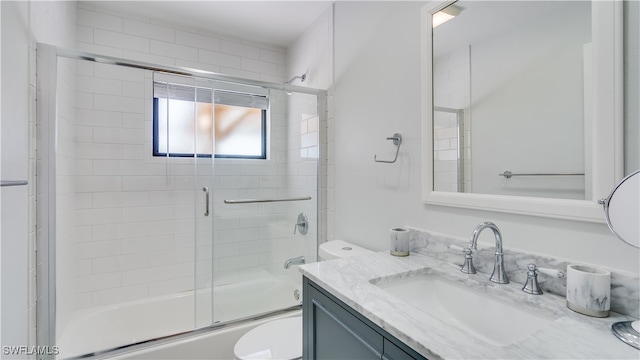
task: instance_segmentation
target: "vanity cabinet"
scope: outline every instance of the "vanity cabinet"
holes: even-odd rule
[[[337,359],[383,359],[387,360],[412,359],[426,359],[403,343],[313,282],[305,277],[303,292],[303,359],[312,360]]]

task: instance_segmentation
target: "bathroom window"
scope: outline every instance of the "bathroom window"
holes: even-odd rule
[[[266,113],[268,102],[267,94],[241,92],[190,86],[161,82],[154,82],[153,117],[153,156],[187,157],[209,157],[213,154],[218,158],[266,159],[267,128]],[[211,95],[213,91],[215,97],[212,105]]]

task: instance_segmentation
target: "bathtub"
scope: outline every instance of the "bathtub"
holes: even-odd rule
[[[57,359],[64,359],[95,353],[102,359],[111,355],[106,351],[133,344],[141,344],[130,349],[126,348],[118,351],[118,359],[149,359],[174,358],[189,359],[210,358],[229,359],[229,354],[233,359],[233,344],[246,332],[267,320],[247,320],[285,309],[299,309],[302,300],[300,285],[285,277],[272,277],[254,279],[239,283],[217,286],[213,290],[213,308],[211,300],[211,290],[192,291],[138,300],[114,305],[84,309],[75,313],[57,341],[60,352]],[[282,317],[300,315],[298,310],[276,315]],[[213,309],[214,326],[210,326]],[[209,328],[195,331],[191,330],[209,326]]]
[[[192,335],[184,336],[177,336],[176,339],[168,339],[160,344],[147,346],[141,349],[135,349],[131,351],[127,351],[110,357],[102,357],[102,359],[117,360],[144,360],[155,359],[159,360],[192,359],[234,360],[233,348],[235,344],[245,333],[258,326],[272,320],[295,316],[302,316],[302,310],[294,310],[266,317],[258,320],[254,320],[210,330],[205,330]]]

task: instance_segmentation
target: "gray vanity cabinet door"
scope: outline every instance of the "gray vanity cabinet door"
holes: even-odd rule
[[[323,360],[327,359],[346,360],[368,359],[401,360],[428,360],[381,328],[304,276],[303,281],[303,360]]]
[[[348,360],[365,359],[381,359],[383,348],[383,336],[359,320],[339,305],[311,286],[305,287],[304,294],[305,320],[303,326],[307,327],[304,342],[303,358],[318,360],[333,359]]]

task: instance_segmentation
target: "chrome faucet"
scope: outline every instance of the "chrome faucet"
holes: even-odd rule
[[[289,269],[292,265],[297,265],[304,264],[305,262],[305,258],[304,256],[300,256],[298,257],[292,258],[285,261],[284,266],[285,269]]]
[[[473,232],[472,237],[469,243],[469,249],[477,250],[477,240],[482,230],[488,228],[492,230],[494,234],[496,242],[495,249],[495,256],[493,273],[490,278],[490,281],[500,284],[507,284],[509,281],[505,272],[504,267],[502,243],[502,236],[497,226],[491,222],[483,222],[476,226]]]

